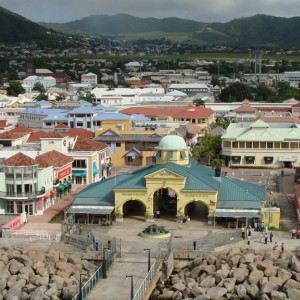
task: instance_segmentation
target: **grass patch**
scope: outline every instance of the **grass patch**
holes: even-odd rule
[[[48,223],[57,223],[55,224],[59,223],[60,224],[64,219],[64,213],[59,213],[58,215],[54,216],[50,222]]]

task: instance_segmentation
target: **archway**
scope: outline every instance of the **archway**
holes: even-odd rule
[[[192,202],[191,202],[185,206],[185,214],[189,216],[191,220],[194,220],[207,223],[208,222],[208,218],[209,210],[207,205],[201,201],[194,201]]]
[[[156,211],[160,211],[160,215],[161,217],[166,219],[170,218],[174,219],[176,217],[177,213],[177,194],[173,189],[169,188],[161,188],[154,193],[153,198],[153,203],[154,215]]]
[[[123,204],[123,218],[128,218],[135,219],[143,221],[145,220],[145,216],[146,208],[143,202],[142,202],[138,200],[129,200]]]

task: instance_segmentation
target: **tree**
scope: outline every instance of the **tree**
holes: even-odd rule
[[[193,100],[193,104],[195,104],[197,106],[204,106],[205,108],[205,101],[201,99],[195,99]]]
[[[218,77],[213,76],[211,80],[211,84],[214,86],[218,85],[219,87],[220,85],[220,81]]]
[[[245,99],[251,99],[252,97],[252,92],[253,92],[250,88],[243,84],[238,82],[236,82],[225,88],[222,91],[219,95],[219,97],[223,103],[224,102],[242,101]]]
[[[47,102],[48,98],[48,95],[44,93],[39,93],[35,98],[36,101],[46,100]]]
[[[45,89],[43,84],[40,82],[36,82],[33,87],[32,89],[33,91],[37,91],[43,93],[47,92],[46,91],[46,89]]]
[[[96,97],[93,93],[83,91],[83,89],[79,88],[76,93],[77,96],[79,100],[84,100],[88,102],[93,103],[95,101]]]
[[[218,158],[219,155],[221,150],[221,136],[219,135],[215,136],[211,136],[205,135],[199,143],[200,144],[196,145],[192,153],[194,158],[198,160],[198,161],[203,157],[207,159],[208,165],[210,165],[212,159]]]
[[[221,116],[217,116],[215,121],[214,128],[218,127],[222,127],[223,129],[227,129],[227,128],[230,124],[230,119],[227,117]]]
[[[11,96],[19,96],[17,95],[21,94],[25,93],[25,90],[20,82],[15,81],[11,81],[9,84],[9,86],[6,90],[8,95]]]

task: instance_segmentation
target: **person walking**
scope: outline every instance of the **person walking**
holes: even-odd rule
[[[281,252],[284,252],[285,246],[283,242],[281,244]]]
[[[193,249],[196,250],[197,244],[196,240],[194,240],[193,243]]]
[[[268,234],[269,233],[265,232],[265,244],[267,244],[268,240]]]
[[[271,233],[270,231],[270,237],[269,235],[270,239],[270,243],[272,243],[273,235],[272,231]]]
[[[272,249],[273,251],[277,251],[279,246],[277,242],[276,241]]]
[[[160,217],[160,211],[158,210],[157,209],[156,213],[158,220]]]
[[[247,244],[250,245],[251,235],[251,231],[249,228],[247,231]]]
[[[244,225],[241,229],[241,233],[242,239],[245,239],[245,230]]]
[[[292,237],[290,238],[294,239],[296,236],[296,230],[294,227],[292,230]]]

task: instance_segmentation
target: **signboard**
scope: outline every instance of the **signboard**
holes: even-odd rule
[[[71,176],[71,167],[68,167],[58,172],[57,175],[58,180],[59,180],[67,176]]]
[[[21,224],[22,218],[21,214],[20,216],[17,217],[10,221],[1,227],[4,228],[10,228],[12,230],[16,229],[20,227],[22,223]]]

